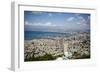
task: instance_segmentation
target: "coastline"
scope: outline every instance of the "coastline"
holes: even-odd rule
[[[83,34],[79,34],[72,36],[63,38],[57,37],[56,37],[53,39],[37,39],[29,40],[25,40],[24,45],[25,48],[23,49],[25,50],[24,53],[24,59],[25,57],[24,61],[36,61],[34,60],[38,61],[41,60],[39,61],[46,60],[55,60],[60,57],[64,58],[62,57],[64,57],[64,52],[68,52],[68,59],[79,59],[86,58],[90,58],[90,35],[89,33],[85,33]],[[38,59],[39,58],[41,59]]]

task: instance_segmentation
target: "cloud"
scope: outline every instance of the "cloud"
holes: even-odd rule
[[[78,22],[76,23],[80,25],[82,23]]]
[[[32,25],[32,23],[30,23],[27,21],[25,21],[25,25]]]
[[[48,22],[43,23],[41,22],[31,23],[27,21],[25,21],[25,25],[38,26],[48,26],[50,27],[59,26],[54,24],[53,23],[48,21]]]
[[[82,16],[80,15],[82,14],[75,14],[76,19],[82,22],[86,22],[85,18]]]
[[[32,25],[41,26],[52,26],[52,23],[50,22],[42,23],[38,22],[40,23],[35,23]]]
[[[82,22],[86,22],[86,20],[81,16],[79,16],[78,19]]]
[[[79,25],[85,26],[88,24],[80,22],[79,22],[75,23]]]
[[[52,16],[54,14],[50,13],[49,12],[48,16]]]
[[[66,20],[69,21],[75,20],[74,19],[74,17],[70,17]]]
[[[28,25],[29,24],[28,21],[25,21],[25,25]]]
[[[87,26],[88,24],[87,25],[88,20],[87,20],[80,14],[75,14],[76,19],[76,21],[77,19],[76,24],[83,26]],[[88,18],[89,18],[89,17],[88,16]]]
[[[41,26],[39,25],[25,25],[24,29],[26,30],[24,31],[37,31],[50,32],[63,32],[69,29],[65,29],[67,28],[63,26],[59,26],[55,25],[51,26],[50,23],[48,23],[46,24]]]
[[[77,13],[76,15],[75,13],[73,17],[69,17],[67,20],[68,23],[70,21],[69,25],[70,24],[74,26],[76,25],[77,27],[75,28],[79,27],[83,28],[87,28],[89,25],[90,16],[88,16],[88,19],[85,19],[82,15]]]
[[[78,19],[80,21],[76,22],[79,23],[84,26],[85,25],[86,27],[87,23],[87,20],[81,16],[79,16]]]
[[[47,22],[43,25],[48,26],[52,26],[52,23],[51,22]]]

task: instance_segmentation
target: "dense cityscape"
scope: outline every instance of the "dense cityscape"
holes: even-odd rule
[[[23,60],[28,61],[38,61],[53,60],[58,60],[56,59],[61,58],[63,61],[64,59],[66,51],[68,54],[66,57],[68,58],[66,59],[81,59],[90,58],[90,34],[88,33],[79,33],[81,34],[77,34],[69,37],[61,38],[62,37],[57,37],[50,39],[40,39],[26,40],[24,46],[25,47],[24,50],[24,57],[25,59]]]

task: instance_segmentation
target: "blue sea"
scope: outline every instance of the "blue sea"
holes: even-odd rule
[[[24,39],[26,40],[39,39],[44,38],[42,39],[49,38],[47,39],[51,38],[49,39],[56,37],[67,37],[71,35],[70,33],[65,33],[53,32],[47,32],[35,31],[24,31]]]

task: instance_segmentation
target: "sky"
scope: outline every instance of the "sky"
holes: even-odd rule
[[[36,11],[24,11],[24,30],[27,31],[39,31],[54,32],[62,32],[73,31],[80,30],[78,31],[83,30],[81,31],[86,30],[90,30],[90,14],[78,13],[70,13],[64,12],[66,13],[62,12],[50,12]]]

